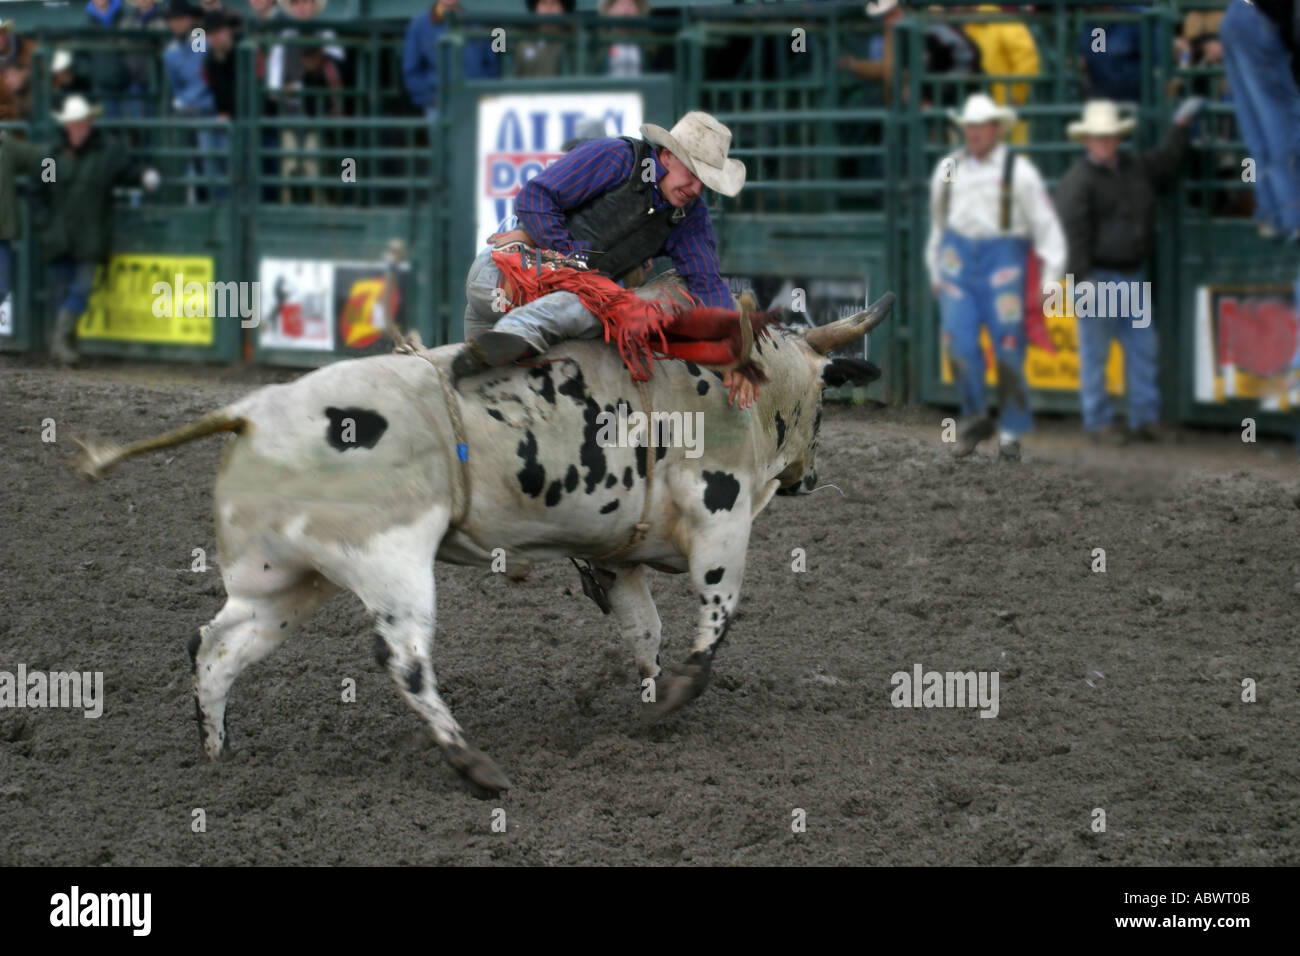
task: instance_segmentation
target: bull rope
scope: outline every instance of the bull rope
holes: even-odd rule
[[[434,361],[429,352],[414,342],[403,340],[393,349],[396,354],[414,355],[423,359],[434,369],[439,381],[451,424],[461,473],[461,494],[457,496],[453,488],[453,498],[459,497],[461,503],[454,510],[450,527],[457,528],[467,519],[471,504],[472,488],[469,472],[468,449],[458,395],[452,389],[446,372]]]

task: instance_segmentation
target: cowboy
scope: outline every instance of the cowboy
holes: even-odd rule
[[[1027,157],[1010,151],[998,141],[1016,125],[1016,113],[979,92],[967,98],[960,116],[949,110],[949,118],[961,127],[966,147],[941,159],[931,179],[931,228],[925,253],[932,291],[939,299],[943,337],[961,398],[961,412],[966,418],[953,453],[958,457],[970,455],[981,441],[999,434],[999,460],[1020,460],[1019,440],[1032,426],[1024,364],[1026,343],[1024,289],[1028,249],[1032,248],[1043,261],[1042,276],[1053,279],[1062,275],[1066,256],[1065,237],[1037,168]],[[979,338],[980,327],[987,328],[996,355],[999,413],[996,421],[988,412],[985,393],[985,362]]]
[[[744,163],[727,156],[732,132],[710,115],[697,111],[686,114],[670,131],[649,123],[640,127],[641,141],[628,137],[602,138],[581,143],[527,183],[515,198],[515,214],[504,219],[472,264],[467,277],[466,344],[452,363],[452,380],[541,353],[566,338],[594,338],[603,335],[603,324],[571,291],[552,292],[502,313],[501,271],[493,257],[495,249],[515,242],[560,253],[615,281],[632,282],[646,260],[661,256],[670,258],[690,295],[701,305],[733,309],[732,296],[720,276],[715,234],[702,194],[705,186],[731,198],[739,193],[746,179]],[[731,400],[741,408],[753,403],[753,384],[737,371],[728,370],[725,380]]]
[[[1087,153],[1072,166],[1060,182],[1056,196],[1058,213],[1065,229],[1069,252],[1066,272],[1076,290],[1089,282],[1092,289],[1123,289],[1128,294],[1115,296],[1121,315],[1102,314],[1106,309],[1089,309],[1090,314],[1075,313],[1080,365],[1080,396],[1085,430],[1097,441],[1122,438],[1112,419],[1112,408],[1105,386],[1105,368],[1112,339],[1118,338],[1123,351],[1130,439],[1152,441],[1161,403],[1157,382],[1157,340],[1148,297],[1140,294],[1144,266],[1154,250],[1156,193],[1174,182],[1186,153],[1189,123],[1202,104],[1197,98],[1183,102],[1164,141],[1156,148],[1140,153],[1119,151],[1120,139],[1133,131],[1137,121],[1121,117],[1118,105],[1109,99],[1086,102],[1082,119],[1067,126],[1069,139],[1082,142]],[[1098,293],[1094,300],[1100,307],[1104,298]]]
[[[122,144],[107,140],[94,126],[94,119],[101,111],[76,94],[68,96],[60,112],[53,116],[62,128],[62,139],[53,154],[57,176],[37,194],[49,204],[44,214],[33,219],[42,223],[41,246],[50,269],[56,315],[52,352],[57,361],[70,365],[76,362],[76,323],[87,306],[96,267],[108,259],[113,215],[112,186],[140,182],[146,190],[155,190],[161,181],[157,170],[133,164]]]

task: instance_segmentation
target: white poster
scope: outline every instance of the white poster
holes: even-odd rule
[[[478,126],[476,186],[476,249],[462,251],[468,256],[484,245],[501,220],[513,211],[513,199],[522,186],[561,156],[560,145],[575,136],[579,122],[590,119],[603,121],[606,136],[640,136],[644,108],[642,94],[638,92],[508,94],[482,97],[478,105]],[[671,125],[671,118],[662,117],[664,124]]]
[[[306,349],[332,351],[334,347],[333,315],[334,309],[334,263],[328,261],[263,258],[260,263],[259,276],[261,303],[261,321],[259,329],[259,345],[263,348]]]
[[[13,320],[13,295],[10,291],[0,304],[0,336],[12,336],[14,333]]]

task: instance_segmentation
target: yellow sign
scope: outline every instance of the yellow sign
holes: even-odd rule
[[[1079,358],[1075,319],[1072,315],[1059,316],[1046,316],[1044,322],[1056,350],[1054,354],[1031,343],[1026,348],[1025,369],[1028,384],[1033,389],[1079,391]],[[1106,367],[1106,390],[1113,395],[1122,395],[1124,379],[1122,351],[1117,342],[1112,341]],[[986,328],[980,328],[980,344],[985,357],[986,381],[989,386],[996,384],[996,372],[993,348]],[[946,348],[941,339],[941,381],[949,385],[954,381]]]
[[[209,346],[214,342],[213,318],[208,307],[208,289],[214,273],[214,260],[210,257],[171,256],[144,254],[121,254],[112,256],[107,267],[98,267],[87,310],[78,323],[78,336],[88,338],[170,345]],[[168,291],[160,292],[159,282],[165,284]],[[191,283],[199,283],[198,287],[185,288]]]

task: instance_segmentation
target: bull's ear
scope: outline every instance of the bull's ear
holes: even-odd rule
[[[822,369],[822,380],[825,385],[834,387],[849,383],[855,386],[866,386],[880,377],[882,373],[880,369],[872,363],[863,359],[854,358],[836,357],[827,362]]]

